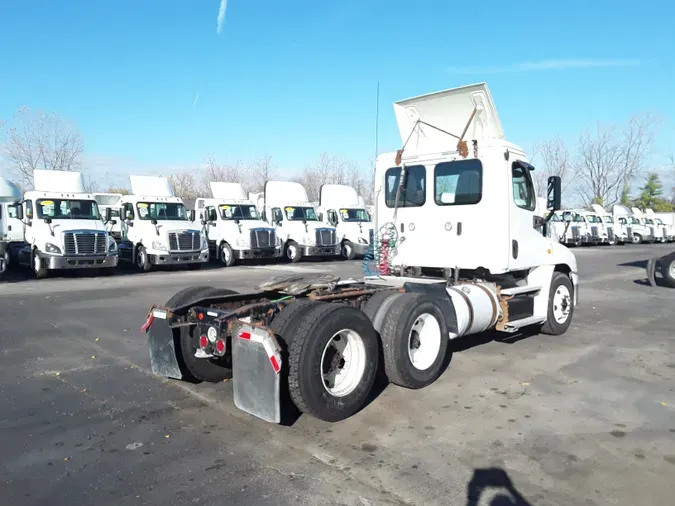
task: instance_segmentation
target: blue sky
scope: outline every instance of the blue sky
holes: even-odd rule
[[[8,119],[23,105],[55,112],[75,122],[84,136],[88,161],[100,170],[135,171],[137,167],[178,167],[198,163],[210,152],[230,161],[270,154],[278,166],[291,170],[303,168],[325,152],[347,155],[365,164],[374,154],[375,83],[380,82],[380,151],[397,149],[400,143],[391,105],[394,100],[478,81],[488,81],[508,139],[527,147],[537,140],[558,134],[573,141],[584,127],[598,120],[605,122],[625,121],[631,113],[650,110],[662,116],[657,146],[664,151],[675,145],[675,8],[672,2],[652,3],[647,10],[634,2],[584,1],[550,2],[456,2],[436,0],[229,0],[222,28],[218,34],[219,0],[33,0],[0,0],[0,118]]]

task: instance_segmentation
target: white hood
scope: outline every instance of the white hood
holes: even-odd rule
[[[502,126],[486,83],[472,85],[451,89],[395,102],[394,109],[402,144],[410,137],[405,151],[431,152],[456,148],[458,139],[423,124],[416,124],[418,120],[427,123],[459,137],[470,123],[463,140],[504,139]],[[469,121],[474,110],[476,110],[474,117]]]
[[[55,235],[65,232],[76,230],[106,231],[106,228],[101,220],[57,219],[53,219],[51,225]],[[49,225],[40,219],[35,219],[34,222],[40,223],[43,228],[49,229]]]

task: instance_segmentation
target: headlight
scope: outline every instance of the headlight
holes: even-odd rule
[[[302,243],[305,245],[313,245],[313,238],[310,236],[304,236],[302,239]]]
[[[358,243],[361,244],[367,245],[368,243],[368,242],[365,238],[359,237],[358,239]]]
[[[203,250],[208,249],[208,242],[206,238],[207,237],[201,236],[201,249]]]
[[[236,243],[238,246],[249,247],[250,245],[250,239],[246,237],[238,237],[236,241]]]
[[[108,247],[108,251],[109,253],[113,253],[116,252],[117,248],[117,244],[115,240],[112,237],[108,236],[109,242]]]
[[[51,243],[46,243],[45,248],[46,253],[61,254],[61,252],[60,248],[55,245]]]
[[[158,241],[153,241],[152,244],[152,249],[162,251],[167,251],[167,249],[165,245],[162,242]]]

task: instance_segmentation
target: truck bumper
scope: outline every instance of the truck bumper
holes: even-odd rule
[[[357,256],[365,256],[369,249],[369,245],[365,244],[357,243],[352,243],[353,245],[354,251]]]
[[[574,294],[573,301],[575,308],[578,304],[579,298],[579,278],[578,273],[572,272],[570,274],[570,278],[572,282],[574,290]]]
[[[169,252],[161,254],[153,254],[149,255],[150,262],[154,265],[173,265],[199,263],[207,263],[209,260],[209,251],[207,250],[192,252]]]
[[[45,264],[46,268],[50,270],[72,269],[93,268],[115,268],[118,264],[118,255],[109,255],[104,257],[100,256],[54,256],[41,254],[40,257]]]
[[[340,255],[341,249],[341,245],[337,245],[333,246],[302,246],[302,250],[303,256],[335,256]]]
[[[282,256],[282,252],[281,248],[266,248],[262,249],[234,250],[234,254],[236,258],[240,260],[251,259],[277,258]]]

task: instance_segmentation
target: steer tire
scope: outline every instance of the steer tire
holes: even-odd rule
[[[552,277],[548,300],[547,319],[545,323],[541,326],[541,333],[551,335],[561,335],[565,333],[569,327],[573,318],[574,310],[574,287],[569,277],[565,274],[561,272],[554,272]],[[556,293],[561,286],[566,287],[570,295],[569,306],[569,313],[566,320],[560,324],[555,318],[554,309],[554,302]]]
[[[323,421],[334,422],[346,419],[356,413],[364,406],[373,387],[378,366],[378,344],[377,335],[366,315],[360,310],[340,304],[321,304],[311,308],[303,315],[288,346],[289,366],[289,388],[291,399],[301,412],[308,413]],[[324,384],[322,361],[329,344],[337,333],[344,330],[353,331],[359,344],[353,349],[360,349],[363,354],[358,361],[355,354],[349,362],[342,364],[351,367],[363,368],[353,388],[340,396],[332,394]]]
[[[422,293],[405,293],[396,299],[386,313],[380,333],[383,349],[385,372],[391,383],[410,389],[421,389],[434,382],[442,373],[446,365],[446,357],[448,353],[449,337],[448,323],[441,308],[432,296]],[[417,350],[424,350],[423,346],[429,346],[429,360],[416,366],[411,356],[411,346],[417,346]],[[418,332],[428,325],[428,335],[420,335]],[[437,332],[434,325],[438,326]]]
[[[139,244],[136,251],[136,267],[142,272],[148,272],[152,269],[152,265],[150,261],[149,256],[144,246]]]
[[[193,355],[199,346],[198,341],[199,337],[196,333],[196,326],[174,328],[174,345],[181,370],[188,373],[186,379],[193,382],[203,381],[208,382],[219,382],[232,378],[231,364],[222,359],[212,359],[198,358]],[[170,308],[181,306],[193,300],[211,295],[228,295],[238,293],[232,290],[209,287],[189,287],[173,295],[165,305]]]
[[[661,258],[659,264],[660,262],[662,276],[666,285],[671,288],[675,288],[675,251]]]
[[[303,255],[301,250],[297,243],[293,240],[289,240],[286,244],[284,250],[286,259],[292,263],[296,263],[301,260]]]
[[[347,260],[353,260],[356,255],[354,246],[352,242],[346,239],[341,246],[341,253],[343,258]]]

